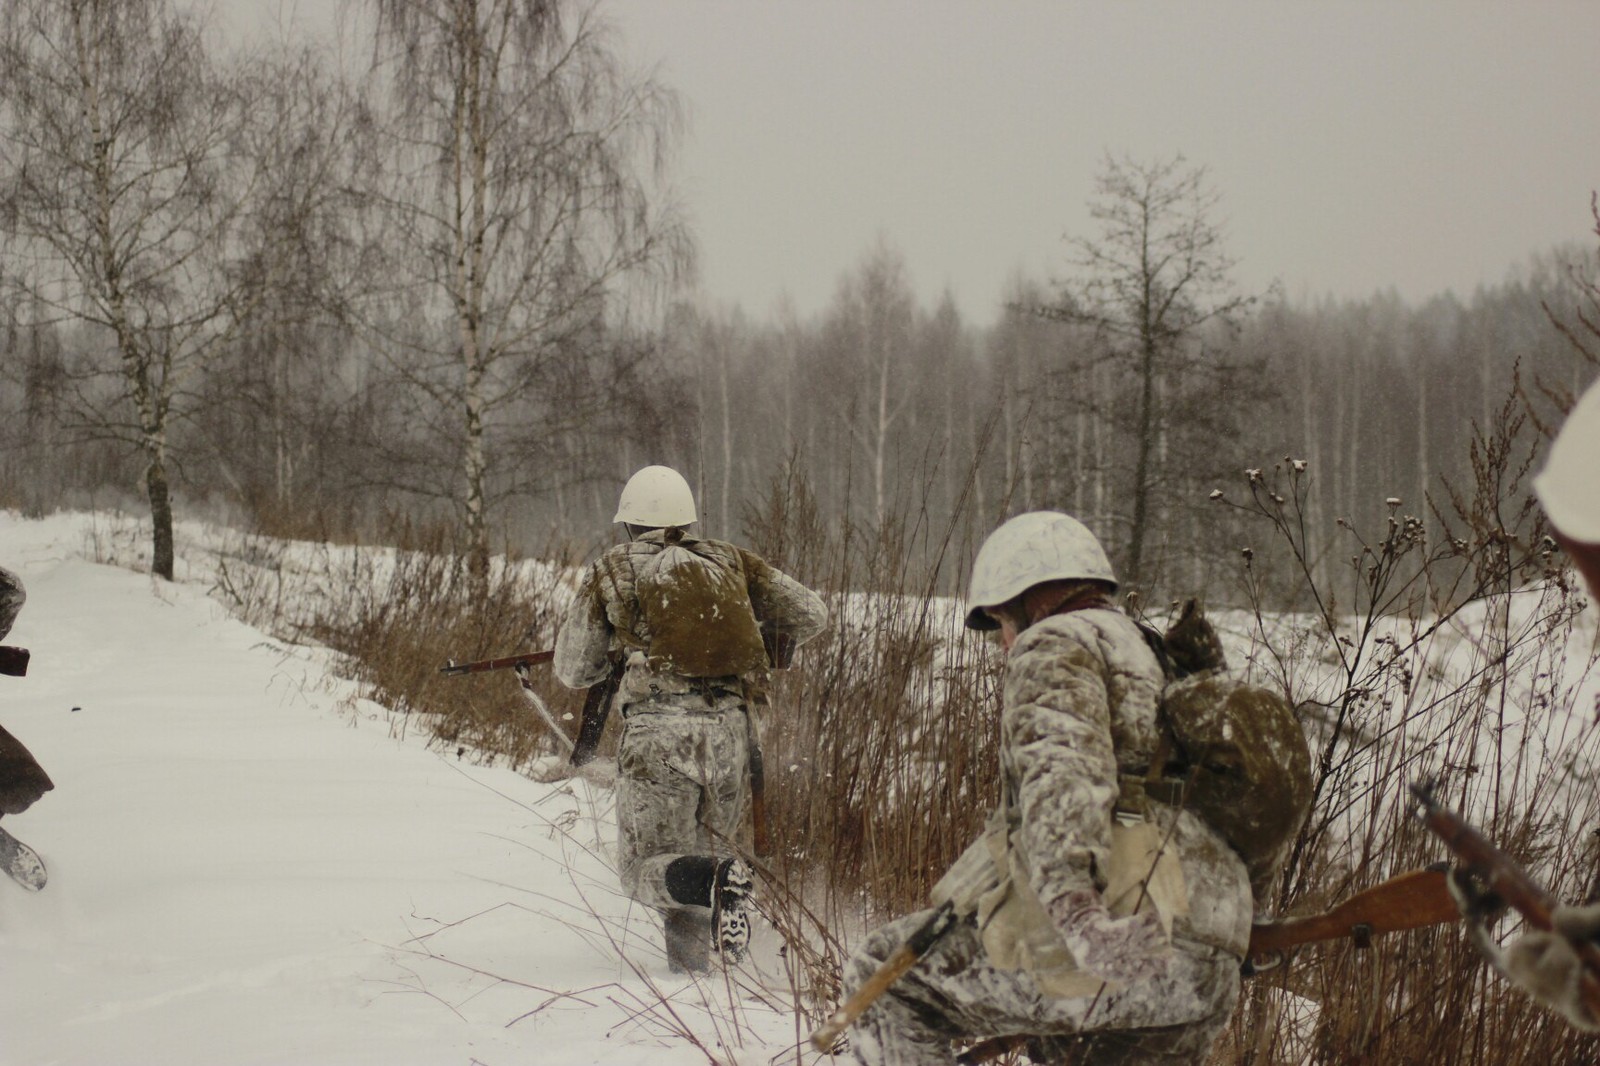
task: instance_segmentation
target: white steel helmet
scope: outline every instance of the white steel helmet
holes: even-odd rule
[[[653,465],[638,470],[628,481],[622,491],[614,522],[651,527],[672,527],[685,526],[698,521],[692,491],[684,476],[667,466]]]
[[[992,532],[980,547],[973,565],[968,602],[967,628],[990,631],[999,627],[983,609],[1001,606],[1035,585],[1052,580],[1099,580],[1115,589],[1118,583],[1102,545],[1092,532],[1079,521],[1061,512],[1040,511],[1014,516]]]
[[[1534,488],[1552,524],[1566,537],[1583,543],[1600,543],[1600,474],[1596,473],[1600,452],[1600,381],[1590,386],[1569,415],[1550,451],[1546,464],[1534,482]]]

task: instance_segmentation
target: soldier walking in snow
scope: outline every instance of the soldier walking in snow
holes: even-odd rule
[[[1002,799],[987,831],[933,889],[935,903],[953,902],[961,919],[858,1020],[850,1038],[855,1056],[867,1066],[929,1066],[954,1062],[952,1041],[1025,1035],[1046,1049],[1072,1049],[1077,1063],[1201,1063],[1235,1007],[1252,918],[1250,876],[1244,861],[1205,820],[1156,787],[1166,759],[1157,716],[1165,679],[1162,665],[1136,624],[1110,603],[1118,584],[1101,544],[1085,526],[1063,513],[1035,512],[1008,520],[989,537],[974,560],[967,626],[998,631],[1008,653],[1001,724]],[[861,987],[933,912],[923,911],[873,931],[846,968],[847,993]]]
[[[556,641],[553,671],[564,684],[580,689],[603,681],[619,658],[624,668],[615,700],[625,722],[618,752],[617,812],[622,885],[631,897],[663,912],[668,960],[673,972],[705,972],[712,946],[732,961],[742,955],[750,935],[743,904],[752,884],[750,868],[717,842],[733,837],[742,818],[751,751],[748,678],[770,667],[766,644],[800,646],[822,632],[828,619],[820,597],[748,550],[720,541],[699,538],[686,531],[697,519],[692,492],[682,476],[670,468],[652,465],[637,472],[623,489],[615,519],[626,527],[629,542],[609,548],[585,571]]]

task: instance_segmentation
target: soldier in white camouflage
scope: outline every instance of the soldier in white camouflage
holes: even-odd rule
[[[14,573],[0,566],[0,640],[9,633],[26,599],[25,590],[20,578]]]
[[[1163,802],[1157,783],[1164,754],[1156,713],[1164,682],[1162,667],[1136,625],[1110,602],[1118,584],[1100,543],[1085,526],[1063,513],[1036,512],[1010,519],[988,538],[974,561],[967,626],[998,631],[1008,653],[1001,717],[1002,799],[986,831],[933,890],[935,902],[953,901],[962,917],[922,960],[859,1018],[849,1037],[855,1058],[868,1066],[932,1066],[956,1061],[952,1043],[1003,1037],[1027,1039],[1034,1059],[1071,1054],[1074,1064],[1202,1063],[1235,1006],[1252,917],[1252,896],[1245,862],[1198,815]],[[923,911],[873,931],[847,966],[846,992],[859,988],[932,912]]]
[[[1596,458],[1600,455],[1600,381],[1589,386],[1567,417],[1534,484],[1554,535],[1588,586],[1592,611],[1600,601],[1600,482],[1595,473]],[[1486,929],[1472,900],[1464,900],[1469,938],[1497,970],[1533,997],[1560,1012],[1574,1027],[1591,1032],[1600,1031],[1600,1018],[1591,1007],[1584,986],[1587,966],[1572,945],[1600,938],[1600,903],[1555,908],[1552,930],[1530,929],[1502,950]],[[1452,881],[1457,890],[1465,891],[1467,882]]]
[[[615,702],[625,722],[617,759],[617,809],[621,882],[629,896],[663,913],[669,967],[675,972],[705,972],[713,949],[735,961],[749,942],[744,900],[751,887],[751,871],[728,848],[743,819],[752,732],[748,681],[771,666],[766,647],[797,648],[825,630],[828,612],[819,596],[746,549],[692,535],[686,529],[697,520],[692,492],[681,475],[667,467],[649,466],[634,474],[622,492],[615,521],[625,524],[630,540],[607,550],[585,572],[557,637],[553,667],[558,678],[570,687],[587,687],[604,679],[619,659],[624,668]]]
[[[1545,465],[1533,484],[1551,525],[1553,534],[1586,581],[1593,603],[1600,603],[1600,482],[1595,473],[1596,458],[1600,456],[1600,381],[1589,386],[1568,416],[1552,446]]]

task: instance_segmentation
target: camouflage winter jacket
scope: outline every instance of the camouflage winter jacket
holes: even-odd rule
[[[628,663],[616,698],[619,707],[691,693],[714,693],[717,707],[736,706],[743,700],[742,677],[688,679],[651,669],[643,652],[652,636],[639,608],[635,587],[636,570],[649,557],[665,550],[664,530],[653,530],[627,543],[610,547],[585,570],[556,640],[553,671],[569,687],[589,687],[607,676],[613,657],[623,656]],[[817,637],[827,626],[827,610],[820,597],[752,552],[724,542],[685,536],[681,542],[741,570],[756,619],[766,629],[797,647]]]
[[[22,582],[18,576],[4,567],[0,567],[0,638],[4,638],[10,631],[21,608],[26,600],[26,596]]]
[[[1001,759],[1013,827],[1009,839],[1028,873],[1029,886],[1046,908],[1069,893],[1090,889],[1103,892],[1122,775],[1144,776],[1158,743],[1157,708],[1163,684],[1162,669],[1135,625],[1118,610],[1096,608],[1050,617],[1024,630],[1011,650],[1005,675]],[[1244,864],[1216,832],[1195,814],[1151,801],[1147,815],[1164,833],[1172,832],[1189,900],[1188,914],[1177,917],[1173,934],[1243,955],[1252,920],[1252,897]]]

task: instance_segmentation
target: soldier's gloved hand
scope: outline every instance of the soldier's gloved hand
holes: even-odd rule
[[[1573,941],[1600,940],[1600,904],[1590,904],[1578,906],[1557,906],[1552,914],[1552,920],[1556,931]]]
[[[1113,918],[1097,892],[1081,891],[1069,893],[1059,899],[1049,909],[1056,926],[1079,967],[1100,978],[1129,984],[1167,975],[1171,957],[1170,945],[1157,913],[1152,909],[1122,918]]]

